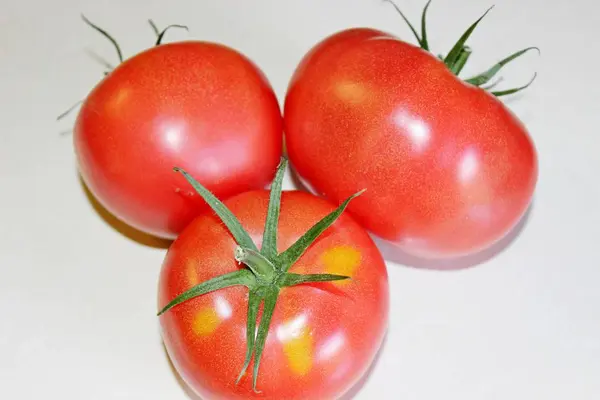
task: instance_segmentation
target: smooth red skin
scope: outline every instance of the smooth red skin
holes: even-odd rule
[[[160,317],[164,342],[175,367],[192,389],[205,400],[258,398],[271,399],[337,399],[358,381],[372,362],[383,339],[387,324],[389,303],[388,280],[384,261],[368,234],[349,215],[343,214],[307,251],[289,271],[299,273],[323,273],[323,265],[319,258],[323,251],[336,245],[350,245],[362,252],[362,259],[349,285],[337,288],[330,283],[303,285],[282,289],[275,311],[261,362],[257,388],[261,393],[254,393],[251,388],[252,363],[249,371],[236,387],[235,382],[243,365],[245,353],[245,338],[248,288],[242,287],[225,288],[180,304]],[[165,259],[159,281],[159,308],[193,285],[189,281],[190,272],[200,282],[240,268],[233,256],[236,245],[230,234],[217,218],[209,214],[197,218],[174,242]],[[299,377],[290,372],[277,332],[283,323],[304,314],[313,339],[315,355],[333,335],[344,335],[346,340],[340,351],[319,361],[315,359],[310,374]],[[301,191],[283,192],[278,237],[278,251],[284,251],[315,223],[336,208],[323,199]],[[269,195],[268,191],[252,191],[229,199],[225,203],[238,218],[256,243],[261,243]],[[232,315],[207,338],[198,337],[191,329],[191,322],[197,312],[205,307],[213,307],[218,297],[231,305]]]
[[[265,76],[250,60],[238,52],[223,45],[208,42],[190,41],[161,45],[147,50],[125,61],[95,87],[84,102],[75,126],[74,139],[81,175],[91,191],[106,208],[122,220],[140,230],[159,237],[173,239],[196,216],[207,208],[206,204],[190,187],[183,177],[173,171],[174,166],[185,169],[221,199],[252,189],[262,189],[271,182],[282,152],[282,117],[277,99]]]
[[[303,59],[292,77],[285,100],[284,123],[287,152],[296,173],[315,191],[336,203],[364,187],[367,192],[351,203],[349,210],[361,224],[378,236],[394,243],[410,254],[428,258],[441,258],[467,255],[486,248],[504,236],[521,218],[530,203],[537,180],[538,164],[535,148],[524,126],[497,98],[457,78],[433,55],[383,32],[365,28],[356,28],[333,34],[315,46]]]

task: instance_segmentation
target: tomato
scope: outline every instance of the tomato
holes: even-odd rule
[[[349,212],[365,227],[377,236],[391,242],[410,254],[425,258],[443,258],[467,255],[483,250],[502,238],[523,216],[531,201],[537,181],[538,163],[535,146],[523,123],[499,100],[500,96],[513,93],[526,87],[493,93],[478,86],[484,84],[507,62],[534,48],[522,49],[483,74],[463,81],[458,75],[471,51],[464,43],[479,19],[446,57],[435,57],[429,52],[425,34],[418,36],[420,48],[383,31],[367,28],[353,28],[334,33],[315,45],[304,57],[294,73],[287,91],[284,109],[284,127],[287,152],[296,174],[316,193],[336,203],[359,188],[367,188],[366,193],[349,206]]]
[[[160,315],[160,319],[165,346],[175,367],[187,384],[203,399],[231,399],[254,398],[277,399],[327,399],[338,398],[356,383],[372,362],[381,344],[387,325],[389,298],[388,280],[384,261],[368,233],[347,214],[343,214],[315,240],[289,269],[290,274],[340,274],[351,279],[308,283],[281,288],[273,312],[262,356],[255,354],[254,362],[261,360],[256,386],[253,391],[253,374],[247,373],[236,383],[245,362],[248,342],[247,332],[254,332],[254,325],[248,330],[250,290],[242,285],[225,287],[182,302]],[[173,243],[166,255],[159,281],[159,308],[191,289],[224,275],[245,272],[252,276],[238,261],[238,243],[224,224],[214,213],[206,213],[196,218]],[[330,202],[304,191],[285,191],[282,195],[279,221],[276,236],[277,255],[268,258],[278,265],[278,258],[315,224],[336,209]],[[223,203],[238,220],[254,243],[263,243],[261,253],[266,248],[263,239],[269,235],[263,232],[269,204],[269,191],[256,189],[230,198]],[[269,291],[275,284],[266,282],[264,288]],[[268,298],[262,310],[263,321],[266,313]],[[257,349],[261,332],[258,328]]]
[[[257,66],[237,51],[221,44],[198,41],[185,41],[152,47],[122,62],[95,87],[84,101],[74,129],[74,142],[81,176],[95,197],[117,217],[134,227],[155,236],[172,239],[194,218],[207,208],[203,200],[192,191],[185,189],[187,182],[180,176],[171,172],[176,165],[187,170],[199,179],[221,199],[249,190],[263,188],[270,183],[282,151],[282,119],[279,104],[269,83]]]

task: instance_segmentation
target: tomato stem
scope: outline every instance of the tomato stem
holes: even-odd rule
[[[274,279],[277,270],[273,264],[265,257],[257,251],[251,249],[247,249],[240,246],[235,249],[234,258],[239,262],[243,263],[250,268],[255,275],[262,281],[266,283],[272,283]]]

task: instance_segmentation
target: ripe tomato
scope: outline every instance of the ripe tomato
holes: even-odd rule
[[[535,147],[523,124],[497,98],[524,88],[491,93],[477,86],[486,82],[507,62],[534,48],[529,48],[514,54],[485,73],[464,82],[457,76],[471,51],[464,43],[479,19],[462,38],[445,59],[440,60],[427,51],[426,34],[418,38],[422,48],[411,45],[386,32],[365,28],[348,29],[331,35],[312,48],[298,66],[291,80],[285,100],[284,123],[287,152],[297,174],[314,191],[336,202],[360,188],[367,188],[366,193],[351,204],[349,210],[361,224],[378,236],[394,243],[408,253],[426,258],[452,257],[470,254],[484,249],[504,236],[521,218],[531,201],[537,179],[538,165]]]
[[[242,285],[225,287],[185,301],[161,314],[160,319],[165,345],[176,369],[193,390],[204,399],[231,399],[254,398],[277,399],[331,399],[339,397],[355,384],[366,371],[381,344],[387,325],[389,296],[387,275],[384,261],[368,234],[349,215],[343,215],[314,241],[288,271],[295,274],[338,274],[349,276],[349,280],[307,283],[281,288],[277,299],[261,358],[258,350],[254,357],[262,360],[255,392],[251,374],[246,374],[235,384],[245,362],[248,331],[255,332],[254,326],[247,330],[250,305],[249,290]],[[166,256],[159,280],[159,304],[161,308],[189,289],[226,274],[249,272],[238,263],[237,244],[229,230],[214,213],[206,213],[194,220],[173,243]],[[288,249],[317,222],[335,209],[328,201],[303,191],[287,191],[282,194],[279,224],[275,223],[278,256],[268,257],[277,266],[284,250]],[[269,192],[264,190],[245,192],[223,202],[239,220],[253,242],[263,243],[261,253],[265,248],[263,231],[269,204]],[[263,286],[268,290],[277,287],[267,279]],[[258,349],[261,331],[259,326],[256,341]],[[267,299],[261,314],[267,315]]]
[[[187,183],[180,175],[172,173],[172,168],[177,165],[189,171],[204,182],[218,197],[225,198],[248,190],[263,188],[270,183],[282,151],[282,120],[278,101],[265,76],[250,60],[238,52],[221,44],[197,41],[186,41],[153,47],[123,62],[99,83],[87,97],[78,116],[74,132],[74,140],[81,176],[91,191],[108,210],[127,223],[143,231],[160,237],[172,239],[207,206],[194,192],[183,189]]]

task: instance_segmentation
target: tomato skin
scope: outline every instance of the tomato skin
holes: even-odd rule
[[[258,67],[237,51],[220,44],[196,41],[187,41],[160,45],[147,50],[125,61],[97,85],[86,99],[78,116],[74,132],[74,142],[81,176],[91,191],[104,206],[119,218],[138,229],[159,237],[172,239],[196,216],[208,208],[203,200],[191,190],[181,176],[173,172],[174,167],[183,167],[203,182],[207,188],[221,199],[252,189],[261,189],[270,183],[282,152],[282,119],[279,104],[269,83]]]
[[[355,191],[366,188],[365,194],[351,203],[348,209],[361,224],[376,235],[395,244],[407,253],[425,258],[443,258],[467,255],[484,249],[501,239],[523,216],[531,201],[538,177],[538,162],[535,147],[523,124],[495,97],[481,89],[461,81],[436,57],[387,33],[367,28],[355,28],[335,33],[314,46],[299,64],[289,84],[284,107],[284,127],[287,152],[297,174],[311,189],[336,203]]]
[[[322,273],[332,263],[347,267],[344,271],[326,271],[350,274],[352,279],[343,283],[315,283],[283,288],[276,306],[260,367],[257,388],[261,393],[252,392],[251,371],[236,385],[236,380],[244,362],[248,290],[244,287],[226,288],[186,301],[160,316],[164,342],[175,367],[191,388],[204,399],[235,399],[252,398],[275,399],[337,399],[355,384],[366,371],[380,347],[387,325],[389,302],[388,279],[384,261],[368,234],[348,215],[343,215],[325,231],[289,271],[297,273]],[[166,256],[159,280],[159,309],[184,291],[199,283],[240,268],[233,256],[236,245],[230,234],[215,215],[208,213],[194,220],[173,243]],[[278,237],[278,250],[282,252],[315,223],[336,208],[323,199],[301,191],[283,192]],[[228,199],[225,204],[237,217],[256,243],[261,243],[269,196],[268,190],[248,192]]]

